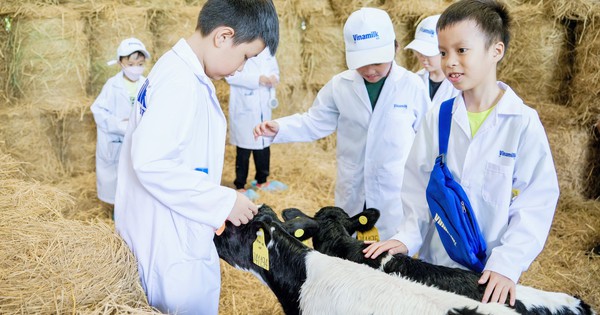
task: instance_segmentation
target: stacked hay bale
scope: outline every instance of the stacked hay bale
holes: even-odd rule
[[[109,5],[104,7],[93,15],[90,20],[90,45],[91,70],[89,94],[94,96],[98,95],[102,87],[110,77],[114,76],[120,69],[118,65],[109,66],[106,62],[116,59],[116,50],[121,41],[130,37],[136,37],[142,41],[152,56],[152,59],[146,61],[146,73],[150,69],[156,59],[154,48],[153,35],[150,29],[150,14],[154,12],[147,7],[134,7],[122,5]]]
[[[8,66],[9,62],[9,32],[12,28],[12,15],[6,12],[0,12],[0,108],[4,107],[8,104],[10,95],[9,92],[8,77],[9,79],[9,70]]]
[[[276,93],[280,106],[273,111],[273,117],[280,117],[289,114],[302,111],[306,108],[307,100],[302,95],[305,90],[304,82],[302,74],[302,43],[304,34],[303,23],[296,11],[295,6],[293,1],[283,0],[275,0],[274,3],[278,12],[280,37],[279,45],[276,56],[280,72],[280,82],[276,89]]]
[[[345,55],[343,35],[343,23],[336,19],[333,11],[328,1],[324,0],[314,1],[315,2],[299,1],[296,2],[296,9],[303,22],[305,28],[302,45],[302,57],[303,63],[302,76],[308,89],[318,90],[322,87],[335,75],[347,69],[345,59]]]
[[[510,10],[513,20],[513,29],[511,41],[504,58],[499,65],[499,80],[503,81],[510,85],[517,94],[527,102],[540,102],[563,103],[567,99],[568,82],[567,78],[570,74],[570,68],[566,61],[568,49],[567,40],[567,30],[566,26],[547,15],[542,5],[534,5],[524,4]]]

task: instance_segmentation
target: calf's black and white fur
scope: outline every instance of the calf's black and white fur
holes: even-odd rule
[[[283,210],[282,214],[289,232],[308,226],[312,228],[302,235],[301,240],[312,238],[313,247],[318,251],[324,254],[342,258],[369,266],[378,270],[461,295],[480,301],[485,290],[485,285],[480,285],[476,282],[482,275],[472,271],[430,264],[403,254],[391,255],[386,253],[374,259],[364,257],[362,250],[368,246],[362,241],[356,239],[351,235],[357,231],[367,231],[371,229],[379,217],[379,211],[375,209],[368,209],[350,218],[340,207],[326,207],[319,210],[313,218],[294,208]],[[556,315],[579,314],[596,314],[588,305],[578,298],[562,293],[544,291],[521,285],[517,285],[516,290],[517,301],[514,309],[521,314],[552,314]]]
[[[517,314],[512,310],[498,303],[483,304],[477,301],[401,278],[382,273],[366,266],[320,253],[311,249],[292,236],[288,234],[276,215],[270,208],[264,206],[259,209],[259,213],[247,224],[236,227],[229,222],[221,235],[213,238],[220,257],[235,268],[251,272],[266,284],[276,295],[286,314],[468,314]],[[254,264],[252,250],[257,234],[263,232],[269,255],[269,271]]]

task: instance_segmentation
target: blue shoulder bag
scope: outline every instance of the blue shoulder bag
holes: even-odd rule
[[[446,164],[446,156],[451,125],[452,109],[454,98],[442,103],[439,116],[439,155],[436,159],[426,191],[426,197],[433,220],[443,245],[452,260],[474,271],[482,272],[486,261],[486,244],[467,196],[463,189],[454,179]]]

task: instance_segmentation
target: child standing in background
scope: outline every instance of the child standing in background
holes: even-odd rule
[[[170,314],[218,314],[221,281],[220,262],[213,240],[215,234],[227,219],[237,226],[247,223],[258,211],[257,206],[242,194],[231,188],[220,185],[223,168],[227,127],[225,116],[218,101],[212,80],[220,80],[241,70],[248,59],[256,56],[267,47],[275,54],[278,45],[279,27],[277,14],[272,0],[208,0],[200,11],[195,32],[186,39],[181,39],[157,61],[140,91],[123,144],[115,207],[115,227],[136,257],[142,286],[151,306]]]
[[[424,19],[419,23],[415,32],[415,39],[404,48],[406,50],[411,49],[423,68],[417,73],[422,79],[428,89],[430,98],[434,106],[438,105],[442,102],[458,95],[459,91],[447,80],[441,67],[441,59],[440,52],[438,48],[438,39],[436,26],[439,19],[440,15],[434,15]]]
[[[548,236],[559,196],[558,181],[546,134],[536,111],[525,104],[507,84],[497,81],[497,65],[504,56],[510,40],[510,16],[505,6],[494,0],[461,0],[450,5],[441,16],[437,26],[443,71],[450,82],[461,92],[451,103],[451,124],[445,162],[455,180],[465,191],[487,246],[483,271],[478,283],[486,286],[482,302],[515,303],[515,287],[520,277],[542,250]],[[402,195],[405,217],[399,224],[398,233],[389,240],[372,244],[364,250],[366,257],[376,257],[384,252],[413,255],[417,253],[422,260],[435,264],[453,267],[466,268],[451,259],[438,234],[426,198],[426,190],[439,150],[439,137],[440,105],[428,112],[414,142],[406,167]]]
[[[119,64],[121,71],[107,81],[103,87],[101,92],[91,107],[97,128],[96,165],[97,187],[97,193],[100,200],[109,204],[114,204],[116,188],[118,163],[122,142],[128,123],[128,119],[138,93],[145,79],[143,73],[146,61],[151,57],[141,41],[135,38],[129,38],[122,41],[117,50],[116,60],[108,61],[109,65]]]
[[[252,200],[258,199],[259,195],[253,189],[246,190],[245,187],[247,179],[250,155],[252,154],[256,171],[255,180],[251,182],[253,188],[268,191],[284,190],[288,187],[279,181],[267,181],[270,171],[270,152],[269,143],[261,139],[254,139],[252,132],[254,126],[264,121],[271,120],[272,109],[278,105],[275,92],[275,88],[279,82],[279,68],[275,57],[270,52],[267,47],[257,56],[248,60],[242,70],[234,75],[226,78],[230,86],[229,111],[229,127],[231,144],[236,146],[235,178],[234,182],[235,188]]]
[[[376,239],[387,239],[396,233],[396,228],[403,215],[400,192],[404,173],[404,165],[420,122],[431,104],[424,86],[417,75],[397,65],[394,61],[397,45],[394,28],[387,12],[374,8],[363,8],[352,13],[345,23],[343,32],[348,70],[336,75],[321,89],[308,112],[264,122],[254,128],[254,135],[276,143],[314,141],[337,131],[336,157],[337,169],[335,196],[335,205],[342,208],[351,216],[367,208],[378,208],[381,212],[381,218],[377,223],[378,234]]]

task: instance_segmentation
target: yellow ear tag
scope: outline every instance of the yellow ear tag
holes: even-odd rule
[[[368,223],[368,219],[367,217],[363,215],[364,216],[360,216],[359,219],[359,223],[362,225],[366,225]]]
[[[267,247],[265,243],[264,231],[261,227],[257,233],[257,237],[253,244],[253,263],[262,268],[269,271],[269,255]]]
[[[373,241],[378,242],[380,239],[378,231],[376,227],[374,227],[368,231],[363,232],[357,231],[357,238],[358,240],[367,241]]]
[[[302,229],[298,229],[294,232],[294,236],[297,238],[299,238],[303,236],[304,234],[304,230]]]

